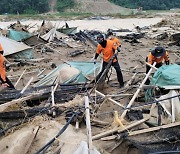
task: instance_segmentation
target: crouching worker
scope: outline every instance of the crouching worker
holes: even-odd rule
[[[156,48],[152,50],[146,58],[146,62],[152,65],[153,65],[154,62],[156,62],[156,63],[155,67],[158,68],[160,68],[163,64],[163,60],[167,66],[168,64],[169,66],[170,60],[168,54],[167,50],[166,52],[165,49],[162,47],[156,47]],[[148,65],[146,65],[146,74],[148,73],[151,67]],[[150,80],[148,79],[145,84],[149,84],[150,82]]]
[[[4,52],[1,43],[0,45],[0,79],[2,83],[3,88],[4,87],[6,87],[10,88],[15,89],[14,85],[12,84],[10,80],[6,77],[6,70],[5,63],[5,59],[3,55]]]
[[[120,51],[120,47],[119,47],[115,44],[114,43],[112,40],[106,40],[102,34],[100,34],[97,38],[98,43],[95,56],[94,58],[94,62],[96,62],[96,60],[101,52],[103,55],[103,64],[101,72],[99,73],[96,79],[98,81],[100,77],[106,68],[106,67],[108,64],[108,63],[113,56],[114,55],[114,51],[117,50],[118,50],[119,53]],[[115,69],[116,71],[119,84],[119,86],[120,88],[124,86],[124,83],[122,74],[119,63],[118,62],[117,57],[115,57],[112,63],[112,65]]]

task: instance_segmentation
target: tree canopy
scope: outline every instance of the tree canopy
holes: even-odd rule
[[[49,9],[49,0],[0,0],[0,4],[1,8],[0,10],[0,14],[7,13],[15,14],[17,13],[21,14],[25,13],[29,14],[38,13],[43,13],[48,11]]]
[[[69,8],[73,8],[75,4],[74,0],[57,0],[57,9],[59,12],[63,12],[65,9]]]
[[[180,0],[109,0],[109,1],[121,6],[134,9],[137,8],[141,7],[145,10],[166,10],[174,8],[180,8]]]

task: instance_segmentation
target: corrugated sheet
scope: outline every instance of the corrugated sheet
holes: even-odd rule
[[[23,43],[17,42],[11,39],[1,36],[0,37],[0,42],[3,48],[4,52],[4,56],[11,55],[15,53],[19,53],[18,52],[27,50],[32,49],[31,47],[26,45]]]

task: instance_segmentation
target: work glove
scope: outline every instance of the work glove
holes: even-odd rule
[[[93,63],[96,64],[96,59],[93,59]]]
[[[9,87],[9,86],[6,82],[1,85],[4,87]]]
[[[169,63],[169,60],[164,62],[166,63],[164,64],[169,65],[170,61]]]
[[[121,50],[121,48],[119,47],[117,47],[117,51],[120,52]]]

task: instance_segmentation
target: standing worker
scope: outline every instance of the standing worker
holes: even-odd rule
[[[0,79],[2,83],[2,86],[7,87],[14,89],[15,89],[15,88],[11,82],[7,77],[6,74],[5,59],[3,55],[4,52],[1,43],[0,46]]]
[[[156,48],[152,50],[146,58],[146,62],[152,65],[153,65],[154,62],[156,62],[156,63],[155,67],[158,68],[162,66],[163,64],[163,60],[164,60],[166,65],[169,65],[170,61],[168,53],[163,47],[156,47]],[[148,73],[151,67],[148,65],[146,65],[146,74]],[[149,84],[150,83],[149,78],[146,82],[146,84]]]
[[[94,59],[94,61],[95,63],[97,58],[102,51],[103,55],[103,64],[102,69],[97,78],[98,81],[99,78],[106,68],[106,65],[107,67],[109,61],[112,57],[114,54],[115,50],[119,50],[117,51],[120,52],[120,47],[115,44],[112,40],[105,40],[104,36],[102,34],[98,35],[97,40],[98,43],[95,56]],[[115,69],[116,71],[119,84],[119,86],[120,88],[124,86],[124,83],[122,74],[119,63],[118,62],[118,61],[116,56],[113,60],[112,65]]]
[[[118,38],[114,35],[116,34],[113,34],[112,30],[108,30],[107,36],[109,40],[111,40],[119,47],[121,47],[121,45]]]

